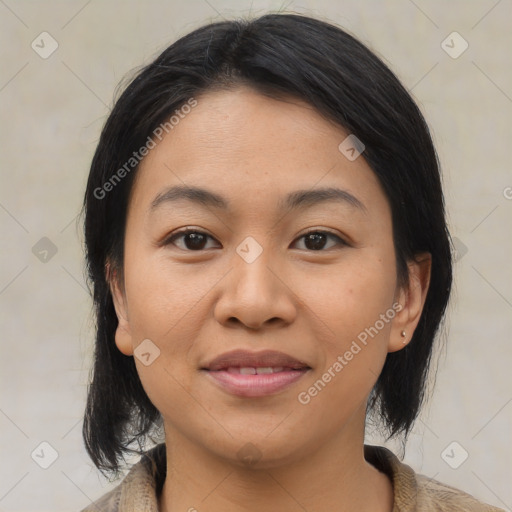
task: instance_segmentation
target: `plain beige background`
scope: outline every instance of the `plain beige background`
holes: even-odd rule
[[[0,219],[2,230],[0,285],[2,354],[0,361],[0,511],[66,511],[79,510],[112,486],[97,474],[87,457],[81,440],[81,424],[92,351],[91,303],[84,284],[80,229],[76,224],[91,158],[119,81],[131,70],[147,62],[177,38],[208,21],[259,14],[275,9],[316,15],[348,29],[385,59],[418,101],[432,129],[443,168],[450,227],[457,244],[456,282],[445,335],[448,347],[441,353],[436,388],[407,445],[405,461],[422,473],[472,493],[479,498],[508,510],[512,509],[511,472],[512,393],[511,378],[512,279],[511,262],[512,181],[510,147],[512,141],[511,0],[448,1],[444,0],[346,1],[228,1],[224,0],[158,1],[30,1],[0,0],[0,56],[1,160]]]

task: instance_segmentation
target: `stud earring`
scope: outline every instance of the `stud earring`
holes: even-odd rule
[[[401,331],[401,336],[405,338],[406,336],[406,331],[404,330]]]

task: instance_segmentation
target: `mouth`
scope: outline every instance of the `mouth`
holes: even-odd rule
[[[274,394],[287,388],[302,378],[312,368],[306,363],[281,352],[273,351],[264,351],[255,353],[242,350],[236,350],[219,356],[200,369],[218,386],[226,392],[230,394],[242,397],[260,397]]]

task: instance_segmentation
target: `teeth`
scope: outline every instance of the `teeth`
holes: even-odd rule
[[[228,373],[235,373],[247,375],[266,374],[270,374],[284,371],[284,367],[260,367],[256,368],[252,367],[244,367],[240,368],[236,367],[230,367],[226,369]]]
[[[269,374],[274,373],[274,369],[271,367],[258,367],[260,368],[256,368],[256,373],[259,374]]]

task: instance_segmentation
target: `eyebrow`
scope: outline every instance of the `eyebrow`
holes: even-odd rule
[[[334,187],[326,187],[306,190],[298,190],[290,193],[283,199],[278,202],[278,208],[287,212],[303,207],[308,208],[321,203],[334,202],[341,202],[347,204],[364,213],[368,213],[365,205],[357,198],[348,191]],[[152,212],[164,204],[176,202],[182,200],[186,200],[212,208],[229,211],[230,205],[229,201],[220,195],[212,191],[200,187],[179,185],[170,188],[158,194],[152,202],[150,206],[150,212]]]

